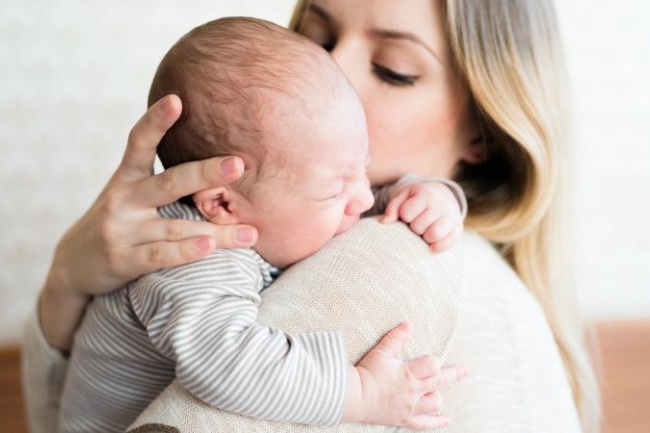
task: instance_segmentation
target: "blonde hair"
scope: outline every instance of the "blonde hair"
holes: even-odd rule
[[[460,164],[456,179],[465,189],[469,205],[466,227],[478,232],[495,244],[541,305],[555,336],[586,432],[598,430],[600,415],[599,388],[585,348],[582,324],[578,314],[575,286],[569,277],[568,261],[560,246],[566,221],[563,205],[566,182],[563,166],[568,152],[566,122],[568,116],[563,85],[566,81],[563,58],[554,9],[550,0],[487,1],[483,0],[439,0],[442,16],[455,69],[469,90],[483,131],[488,156],[487,161],[479,165]],[[290,27],[297,30],[308,5],[308,0],[300,0],[296,6]]]

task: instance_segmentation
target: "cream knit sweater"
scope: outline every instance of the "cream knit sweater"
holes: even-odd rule
[[[580,432],[578,417],[557,348],[548,325],[538,305],[514,273],[487,241],[470,232],[450,251],[435,256],[429,253],[426,245],[403,224],[383,225],[372,219],[364,219],[348,232],[335,238],[322,251],[288,269],[263,295],[259,322],[290,331],[332,329],[341,330],[345,335],[349,359],[355,363],[386,332],[403,320],[409,320],[414,327],[403,357],[409,358],[433,353],[446,363],[467,365],[471,376],[443,392],[446,413],[452,420],[445,433],[496,432]],[[330,429],[294,424],[261,421],[214,409],[193,397],[174,382],[146,409],[132,426],[138,432],[307,432],[328,431],[355,432],[396,431],[387,427],[347,424]],[[48,348],[34,319],[27,328],[24,364],[28,415],[33,433],[49,432],[56,421],[59,385],[65,372],[65,362]]]

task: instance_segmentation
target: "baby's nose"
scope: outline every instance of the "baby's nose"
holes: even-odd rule
[[[366,211],[371,208],[374,202],[374,197],[368,183],[359,186],[358,191],[355,196],[353,200],[351,200],[346,210],[348,215],[358,215]]]

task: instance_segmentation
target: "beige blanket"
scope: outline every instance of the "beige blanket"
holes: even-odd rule
[[[447,253],[430,255],[425,244],[402,224],[386,226],[368,218],[356,225],[351,231],[334,239],[323,250],[285,272],[273,286],[264,292],[259,321],[289,331],[336,329],[345,333],[350,361],[355,362],[387,331],[403,320],[411,320],[414,330],[403,357],[409,358],[433,353],[449,364],[463,364],[470,368],[472,376],[443,393],[446,413],[452,419],[446,433],[490,432],[579,432],[578,418],[556,346],[541,310],[517,277],[487,242],[475,234],[465,234],[460,244]],[[331,429],[250,419],[209,407],[189,394],[174,381],[131,426],[138,432],[313,432],[330,430],[344,432],[396,431],[392,428],[366,425],[341,425]]]

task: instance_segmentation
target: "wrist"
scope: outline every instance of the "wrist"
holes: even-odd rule
[[[363,389],[360,369],[358,367],[350,366],[348,368],[348,377],[345,403],[340,423],[360,423],[365,421],[366,413],[363,397]]]
[[[75,333],[91,297],[79,294],[68,288],[62,275],[52,268],[49,273],[38,300],[37,312],[40,325],[46,340],[52,347],[65,353],[71,349]]]

